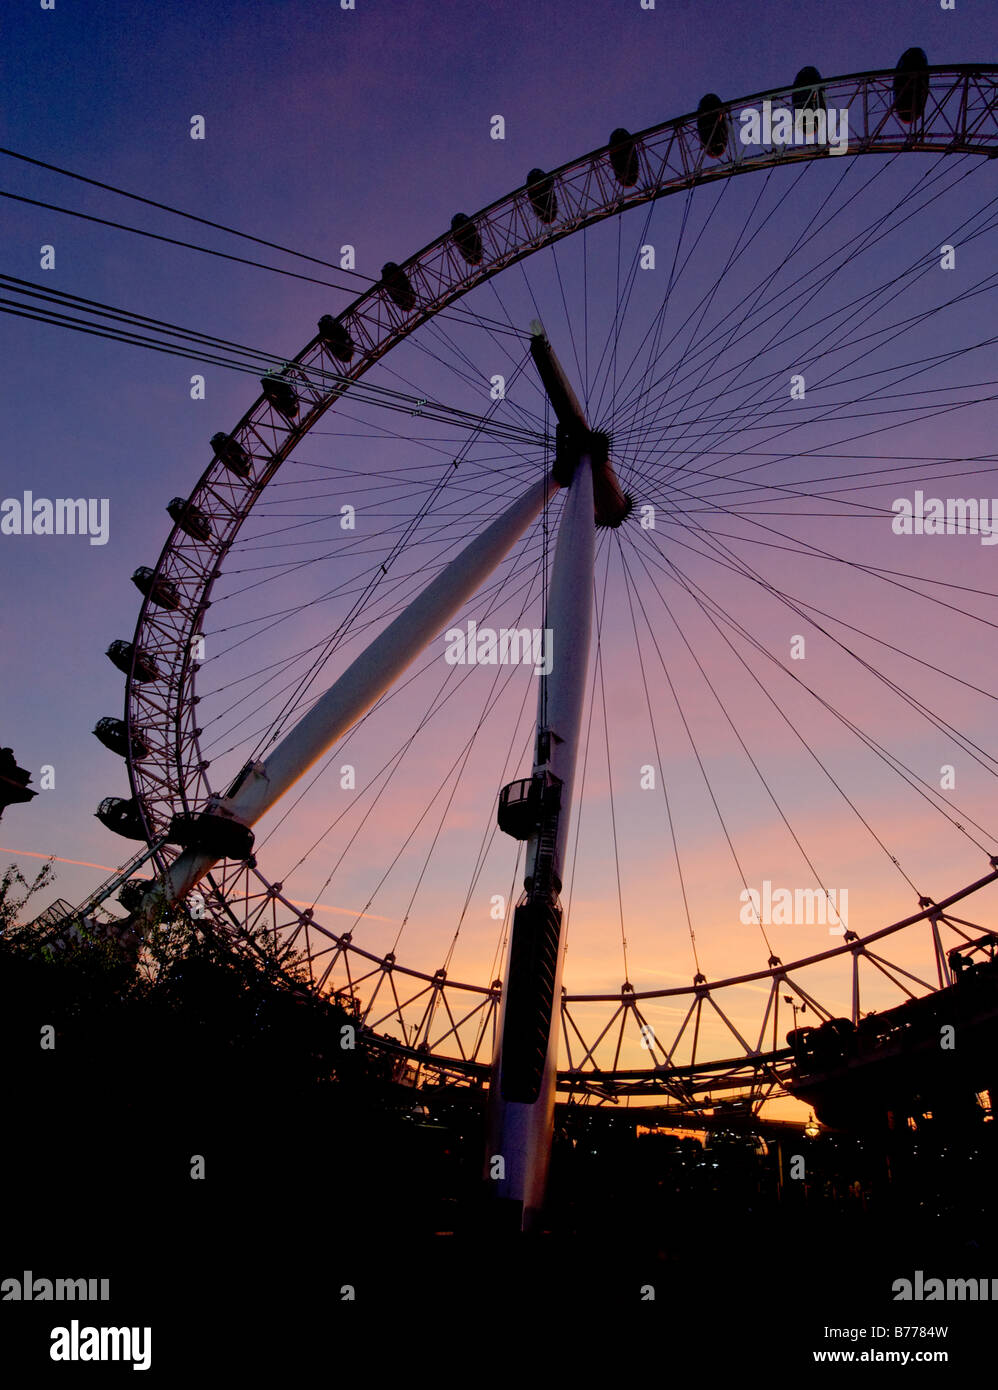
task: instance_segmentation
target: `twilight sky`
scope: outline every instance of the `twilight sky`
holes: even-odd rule
[[[605,0],[358,0],[352,12],[324,3],[84,4],[16,1],[2,17],[2,145],[335,263],[350,243],[359,273],[373,278],[443,232],[455,211],[473,212],[522,184],[530,167],[552,168],[605,143],[616,125],[636,131],[691,110],[708,90],[728,99],[786,83],[808,62],[826,77],[888,67],[912,44],[939,64],[993,60],[998,22],[991,0],[810,3]],[[915,866],[918,889],[939,897],[985,872],[986,860],[810,697],[754,659],[755,682],[688,590],[677,589],[639,534],[626,560],[659,645],[629,608],[620,547],[601,538],[596,586],[607,583],[603,664],[572,897],[568,986],[614,990],[627,974],[638,989],[688,983],[694,971],[689,925],[710,978],[765,965],[764,943],[738,920],[739,879],[717,820],[715,796],[749,883],[813,884],[787,821],[828,887],[848,888],[853,929],[867,930],[915,911],[915,892],[889,865]],[[846,156],[803,174],[754,175],[661,204],[591,232],[583,260],[577,237],[468,298],[476,312],[524,327],[538,308],[567,368],[612,429],[604,350],[614,318],[618,257],[655,243],[658,276],[639,281],[620,344],[637,352],[662,297],[675,247],[683,253],[664,337],[691,393],[669,397],[679,415],[632,415],[627,446],[637,502],[693,507],[695,495],[661,490],[662,448],[762,450],[786,419],[772,392],[801,356],[843,379],[827,399],[836,409],[879,383],[860,374],[978,343],[996,321],[991,282],[966,306],[883,343],[851,370],[864,331],[937,305],[940,280],[926,277],[880,319],[834,315],[946,239],[995,196],[993,164],[958,183],[955,166],[884,167]],[[0,614],[4,643],[0,738],[34,774],[51,764],[57,786],[3,817],[0,862],[36,866],[28,852],[112,867],[131,851],[92,817],[102,795],[127,793],[122,764],[89,733],[98,716],[121,713],[123,679],[102,654],[113,637],[131,638],[139,602],[129,574],[156,559],[170,529],[165,503],[190,492],[210,458],[209,435],[232,427],[257,394],[254,377],[207,366],[205,401],[189,399],[194,363],[5,316],[2,496],[108,498],[111,538],[0,535]],[[942,764],[954,764],[960,813],[994,828],[993,721],[995,548],[970,537],[893,537],[888,512],[896,496],[998,496],[991,464],[945,484],[958,465],[941,464],[850,496],[881,509],[877,515],[788,507],[765,521],[837,555],[965,587],[935,594],[983,619],[976,623],[865,573],[780,550],[746,515],[723,517],[726,541],[770,583],[832,619],[879,634],[879,645],[839,625],[835,634],[985,750],[979,762],[758,586],[689,548],[690,534],[671,524],[687,573],[784,662],[793,634],[808,635],[801,679],[937,787]],[[462,910],[467,920],[448,964],[456,977],[488,982],[498,941],[488,902],[513,882],[511,843],[495,841],[478,861],[497,786],[522,772],[535,699],[532,675],[518,671],[459,774],[450,772],[483,712],[495,672],[481,669],[418,738],[355,844],[362,803],[341,823],[340,758],[291,816],[265,823],[273,872],[296,899],[368,914],[364,944],[387,951],[409,914],[398,957],[432,971],[447,955]],[[372,530],[357,575],[462,443],[450,427],[382,418],[369,406],[304,442],[234,549],[209,623],[204,708],[222,785],[267,719],[225,713],[248,689],[277,699],[256,674],[321,640],[345,610],[320,597],[355,571],[333,520],[349,501]],[[4,199],[3,273],[290,356],[351,295]],[[771,484],[860,472],[870,460],[977,458],[994,450],[994,401],[923,421],[884,415],[885,432],[863,440],[860,423],[814,424],[774,450],[825,450],[824,464],[777,463]],[[350,286],[353,277],[280,255],[0,155],[0,188]],[[492,338],[452,320],[446,349],[431,333],[401,348],[369,379],[484,413],[489,374],[511,370]],[[470,447],[479,486],[452,489],[437,514],[451,528],[413,546],[410,584],[527,484],[529,464],[495,476],[496,442]],[[403,744],[449,672],[438,658],[355,741],[359,784]],[[813,287],[769,325],[749,319],[734,344],[725,335],[793,251]],[[504,570],[494,623],[518,621],[540,545],[535,531]],[[919,212],[819,285],[823,268],[915,188]],[[896,391],[951,390],[992,380],[987,354],[977,350]],[[692,915],[685,917],[663,802],[639,787],[641,767],[665,766]],[[984,229],[947,281],[955,294],[993,271],[995,232]],[[821,927],[774,927],[773,945],[786,960],[827,947]],[[52,896],[79,900],[104,874],[62,862]],[[767,220],[700,319],[703,297],[746,229]],[[528,365],[509,398],[543,424]],[[764,405],[781,413],[731,437],[733,415]],[[830,783],[833,775],[886,844],[879,847]],[[692,316],[700,336],[684,366],[682,325]],[[841,210],[834,225],[811,221],[825,196]],[[260,632],[263,616],[311,605]],[[39,269],[41,246],[55,246],[55,269]],[[189,138],[193,114],[205,116],[206,139]],[[505,117],[505,140],[489,139],[493,115]],[[438,787],[432,815],[407,837]],[[623,886],[618,904],[613,828]]]

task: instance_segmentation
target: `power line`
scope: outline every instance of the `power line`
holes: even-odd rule
[[[0,189],[0,196],[29,205],[198,252],[337,290],[352,296],[357,293],[358,286],[349,286],[303,274],[176,238],[153,232],[124,223]],[[378,286],[381,280],[276,243],[145,197],[0,147],[0,153],[38,166],[130,199],[243,239],[352,276],[368,286]],[[486,324],[494,331],[526,338],[527,333],[466,309],[440,311],[438,315],[458,321]]]
[[[184,358],[258,376],[287,358],[192,330],[64,292],[49,290],[29,282],[0,274],[0,285],[7,284],[26,300],[0,299],[0,312]],[[538,445],[544,443],[544,435],[468,411],[296,362],[303,379],[311,383],[315,378],[323,385],[349,387],[352,400],[438,421],[473,428],[504,441]],[[97,318],[77,317],[45,306],[55,302],[79,315],[87,311]],[[163,337],[180,339],[176,342],[163,341]]]

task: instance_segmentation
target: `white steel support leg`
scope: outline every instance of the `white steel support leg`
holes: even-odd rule
[[[527,843],[525,898],[518,907],[507,958],[500,1030],[489,1096],[487,1176],[494,1193],[518,1205],[522,1229],[535,1225],[544,1197],[552,1143],[563,958],[559,895],[565,862],[591,634],[595,542],[593,472],[589,455],[583,454],[575,469],[560,522],[553,564],[546,622],[554,659],[550,673],[541,679],[533,776],[549,789],[549,809]],[[535,948],[538,932],[546,944]]]
[[[225,796],[209,809],[251,827],[371,707],[472,596],[538,514],[558,484],[550,476],[537,481],[495,521],[465,547],[392,623],[374,639],[264,761],[245,767]],[[184,897],[219,859],[191,848],[176,857],[163,883],[168,902]],[[152,912],[163,896],[155,889],[147,895],[141,911]],[[592,504],[590,499],[589,522],[592,527]]]

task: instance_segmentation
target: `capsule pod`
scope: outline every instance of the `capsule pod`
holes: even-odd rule
[[[351,335],[341,321],[330,315],[324,315],[318,322],[319,333],[321,341],[335,359],[344,363],[349,363],[354,355],[355,345]]]
[[[249,827],[228,817],[212,812],[182,813],[173,815],[166,838],[169,842],[178,844],[184,848],[215,857],[236,860],[246,860],[251,858],[255,836]]]
[[[484,253],[482,240],[475,222],[463,213],[456,213],[451,222],[451,232],[454,243],[465,261],[470,265],[477,265],[482,262]]]
[[[146,840],[146,835],[139,806],[137,800],[118,797],[106,797],[101,801],[95,814],[105,827],[117,834],[129,839]]]
[[[812,66],[805,66],[799,71],[794,80],[792,99],[795,110],[826,110],[826,104],[823,85],[818,70]]]
[[[416,295],[409,278],[399,265],[393,262],[388,262],[382,267],[381,284],[387,295],[398,308],[405,312],[411,311],[415,305]]]
[[[174,611],[180,607],[180,597],[175,585],[163,576],[156,574],[149,566],[141,566],[132,574],[132,581],[151,602],[168,611]]]
[[[898,118],[903,122],[909,124],[921,117],[924,112],[929,90],[928,58],[922,48],[910,48],[904,52],[896,67],[893,83],[893,105]]]
[[[176,497],[167,506],[168,514],[184,533],[196,540],[207,541],[212,535],[210,522],[205,512],[184,498]]]
[[[130,747],[131,757],[135,760],[140,760],[149,756],[151,750],[145,736],[145,731],[140,728],[133,728],[129,742],[127,727],[124,721],[116,717],[106,716],[101,718],[93,729],[93,733],[105,747],[121,756],[128,756]]]
[[[728,141],[728,119],[726,111],[717,109],[722,106],[721,98],[713,93],[708,93],[700,101],[697,112],[697,126],[698,136],[703,149],[711,158],[719,158],[726,152]]]
[[[261,386],[265,397],[274,409],[290,421],[298,415],[299,407],[299,398],[294,388],[285,376],[268,375],[261,378]]]
[[[115,666],[126,675],[131,671],[136,682],[145,682],[159,679],[161,674],[159,667],[153,656],[141,648],[135,654],[134,671],[132,665],[134,647],[132,643],[122,639],[115,639],[105,653]]]
[[[553,176],[538,168],[534,168],[527,174],[526,189],[529,201],[538,220],[545,224],[551,224],[556,220],[558,213],[558,205]]]
[[[126,881],[121,887],[117,895],[118,902],[130,913],[134,913],[138,911],[146,894],[155,886],[155,879],[133,878]]]
[[[624,187],[632,187],[637,183],[639,175],[639,163],[635,139],[626,129],[621,127],[612,132],[609,143],[609,159],[618,182]]]
[[[227,468],[241,478],[246,478],[250,472],[250,457],[241,444],[231,436],[223,432],[218,432],[211,437],[210,443],[216,455]]]

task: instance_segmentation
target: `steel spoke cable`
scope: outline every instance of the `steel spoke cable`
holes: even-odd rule
[[[220,595],[219,602],[228,601],[263,584],[271,583],[316,564],[346,557],[351,559],[368,551],[369,544],[405,528],[393,523],[381,529],[344,540],[342,531],[325,542],[316,537],[302,544],[338,544],[335,551],[327,551],[309,558],[253,563],[242,569],[231,567],[225,571],[225,577],[231,579],[234,575],[257,574],[263,571],[274,571],[263,578]],[[421,547],[431,544],[440,531],[452,532],[455,521],[459,520],[469,526],[468,534],[474,534],[480,521],[494,519],[497,512],[473,513],[465,509],[454,513],[435,513],[435,518],[441,522],[438,529],[411,543]],[[295,514],[284,511],[270,516],[282,515],[287,519],[295,518],[295,529],[330,521],[329,513],[309,514]],[[411,511],[391,514],[378,507],[376,519],[391,519],[394,523],[400,520],[407,525],[411,519]],[[420,488],[392,499],[392,504],[424,495]],[[508,503],[512,489],[496,492],[496,501]],[[489,490],[481,487],[475,494],[478,501],[484,500]],[[366,510],[365,515],[371,519],[372,511]],[[273,535],[281,532],[271,531],[265,534]],[[371,570],[382,568],[378,565]]]
[[[892,650],[914,662],[967,688],[990,699],[998,699],[998,695],[989,692],[958,676],[880,638],[876,635],[816,608],[803,599],[797,599],[782,589],[771,584],[725,545],[714,532],[701,527],[697,524],[695,529],[700,539],[706,544],[715,544],[718,550],[726,556],[726,560],[716,562],[726,568],[730,568],[741,577],[750,579],[789,607],[800,617],[837,643],[837,639],[800,608],[796,607],[798,603],[862,635],[872,642]],[[926,599],[963,616],[977,618],[930,595],[925,595],[916,590],[908,590],[920,598]],[[843,561],[860,570],[866,569],[858,562]],[[883,574],[873,572],[871,577],[888,581]],[[688,530],[688,523],[676,519],[677,523]],[[990,626],[997,626],[986,619],[978,619]],[[856,657],[849,647],[842,648]],[[985,756],[992,757],[982,749],[978,749]],[[824,553],[819,550],[818,555],[824,558]],[[697,552],[706,558],[703,551]],[[829,555],[831,559],[839,558]],[[907,589],[905,585],[897,586]],[[755,544],[754,540],[748,543]]]
[[[874,290],[867,292],[865,295],[859,296],[857,300],[840,307],[825,317],[835,317],[853,308],[853,317],[858,317],[859,313],[865,306],[865,302],[871,295],[874,296],[881,294],[892,285],[896,281],[892,280],[883,285],[874,288]],[[830,283],[835,274],[837,274],[842,265],[848,259],[852,257],[844,257],[839,265],[833,265],[829,268],[826,268],[821,281],[822,285]],[[788,340],[786,336],[786,324],[777,325],[770,338],[765,346],[769,346],[778,334],[785,344]],[[790,340],[795,337],[801,334],[812,333],[815,328],[815,324],[810,324],[790,335]],[[737,363],[732,367],[727,370],[729,375],[733,372],[740,370],[744,363]],[[712,368],[715,366],[713,359],[706,365],[705,372],[708,368]],[[911,270],[916,270],[921,261],[921,257],[920,260],[915,262]],[[896,277],[895,280],[902,280],[905,274],[911,273],[910,271]],[[779,368],[771,374],[774,378],[779,375]],[[815,292],[815,287],[808,291],[808,297]],[[925,273],[929,267],[927,264],[919,274]],[[796,367],[799,366],[799,362],[796,359],[793,365]],[[741,336],[748,337],[748,329]],[[869,247],[862,247],[861,250],[869,249]],[[910,217],[914,215],[913,213],[908,215]],[[757,328],[752,330],[753,332],[757,331]],[[932,264],[935,263],[933,258]],[[879,241],[882,237],[877,239]],[[885,236],[887,233],[883,233]],[[785,370],[785,366],[782,370]],[[702,373],[701,380],[703,375]],[[757,352],[757,344],[756,349]]]
[[[664,597],[660,595],[661,602],[702,678],[748,761],[751,765],[780,818],[818,885],[828,901],[833,901],[824,882],[823,878],[783,809],[760,765],[752,753],[717,689],[707,672],[677,616]],[[649,620],[639,595],[638,602],[647,625]],[[622,553],[622,561],[626,568],[626,557]]]
[[[934,181],[951,171],[940,158],[930,170],[890,208],[857,233],[838,249],[839,262],[831,266],[811,267],[779,291],[776,299],[765,300],[761,307],[758,303],[758,286],[746,292],[710,331],[710,336],[698,345],[690,344],[683,355],[683,363],[690,362],[700,355],[713,351],[713,335],[721,333],[725,321],[736,313],[744,304],[755,296],[756,302],[751,309],[743,313],[741,322],[745,322],[758,312],[774,306],[766,318],[752,328],[751,332],[755,332],[779,312],[791,312],[798,300],[810,300],[820,287],[830,282],[846,262],[875,246],[885,236],[893,233],[919,212],[951,189],[943,189],[921,207],[907,213],[897,225],[886,229],[873,242],[869,241],[889,218],[904,207],[905,203],[929,187]],[[806,244],[806,238],[801,238],[798,244],[787,253],[774,272],[765,278],[763,289],[795,257]],[[868,188],[879,173],[872,176],[839,208],[840,212]],[[803,286],[794,297],[778,308],[774,305],[799,285]],[[816,286],[803,283],[816,275],[820,277]],[[968,169],[952,186],[968,176],[974,170]],[[653,383],[653,388],[658,387],[665,378],[664,373],[659,383]],[[833,189],[828,196],[829,198],[837,191]],[[723,271],[715,286],[723,276]],[[748,336],[747,328],[743,336]],[[891,162],[899,156],[893,156]],[[939,173],[935,172],[939,165]]]
[[[704,786],[709,797],[735,867],[744,888],[748,892],[748,884],[740,859],[736,850],[723,813],[719,804],[681,701],[679,697],[654,630],[650,630],[650,636],[664,677],[690,747],[696,760]],[[764,923],[759,922],[758,926],[769,953],[773,954],[772,946],[765,931]]]
[[[586,734],[582,757],[582,765],[579,791],[574,818],[574,837],[571,862],[564,877],[564,883],[568,885],[567,899],[563,916],[563,928],[566,956],[568,951],[568,941],[578,859],[578,850],[582,820],[586,805],[585,792],[588,772],[593,720],[596,706],[597,667],[593,661],[588,693],[588,711],[586,719]],[[593,601],[593,610],[597,617],[598,624],[602,622],[601,599],[595,573],[595,562],[599,557],[599,551],[605,541],[601,534],[597,539],[597,546],[592,579]]]
[[[685,234],[694,192],[692,186],[687,191],[666,287],[661,304],[654,314],[619,383],[617,355],[622,322],[627,313],[639,272],[642,247],[647,244],[654,213],[659,205],[657,200],[651,200],[641,233],[636,239],[625,283],[623,300],[620,289],[620,265],[622,224],[622,212],[616,216],[617,240],[617,258],[614,313],[596,369],[597,380],[602,376],[602,385],[592,411],[593,418],[602,419],[603,403],[608,385],[610,389],[609,416],[614,419],[619,386],[626,378],[649,335],[664,316],[671,295],[713,215],[715,203],[683,264],[677,277],[676,269]],[[611,362],[606,366],[608,350]]]
[[[989,772],[995,771],[981,759],[987,759],[998,767],[998,760],[985,750],[888,677],[797,606],[796,601],[761,576],[745,561],[730,554],[723,545],[718,546],[740,577],[749,579],[821,633],[840,650],[851,657],[877,680],[920,714],[940,732],[944,732],[954,739],[965,753]],[[970,684],[948,672],[939,672],[963,685]],[[930,665],[921,659],[906,653],[912,661],[922,665]],[[702,531],[701,538],[708,544],[715,539]],[[871,641],[880,642],[873,634],[863,632]]]
[[[330,636],[325,653],[317,662],[312,672],[302,678],[301,697],[306,693],[337,648],[341,637],[349,628],[353,620],[374,595],[380,582],[380,576],[375,575],[372,579],[366,592],[357,599],[347,616],[337,626]],[[381,575],[386,575],[415,533],[421,522],[429,512],[440,492],[447,486],[452,470],[447,468],[430,492],[408,526],[392,548],[381,567]],[[288,707],[277,716],[267,742],[272,744],[280,734],[284,726],[283,722],[294,705],[294,700],[289,700]],[[265,744],[261,742],[251,757],[251,761],[257,760]]]
[[[298,795],[285,809],[279,820],[268,833],[268,840],[298,807],[324,773],[333,756],[339,756],[361,727],[376,715],[384,706],[435,665],[437,658],[434,654],[413,674],[396,683],[374,703],[325,757],[316,772]],[[377,771],[362,792],[371,788],[379,777],[390,767],[389,780],[406,754],[413,746],[418,735],[443,708],[472,674],[475,667],[469,666],[463,675],[455,679],[456,666],[448,666],[440,685],[415,729]],[[288,872],[293,872],[302,866],[328,835],[356,803],[356,800],[340,812]],[[331,881],[333,874],[359,832],[359,826],[316,896],[314,906]],[[513,597],[522,590],[529,592],[536,580],[536,569],[513,593]],[[387,782],[377,794],[376,801],[386,788]],[[373,809],[374,802],[365,815],[365,821]]]
[[[782,364],[763,376],[739,386],[737,390],[750,390],[757,385],[772,381],[775,385],[769,396],[750,403],[732,403],[725,410],[715,414],[698,413],[685,422],[674,419],[665,429],[671,429],[683,423],[685,433],[692,422],[700,425],[731,419],[744,420],[762,414],[765,420],[771,419],[774,411],[795,417],[799,429],[827,417],[807,415],[805,410],[824,407],[807,407],[803,410],[788,406],[782,390],[787,364]],[[910,317],[863,335],[859,338],[822,351],[815,357],[801,360],[798,356],[792,365],[807,372],[826,357],[868,340],[890,334],[889,341],[936,314],[994,288],[988,281],[998,281],[997,271],[953,298]],[[834,385],[839,387],[900,371],[906,366],[927,363],[921,370],[930,370],[931,366],[993,344],[996,337],[983,339],[959,349],[953,349],[928,357],[869,370],[855,377],[840,377],[840,373],[885,345],[879,341],[855,357],[839,365],[822,382],[819,390],[826,391]],[[876,400],[879,392],[888,390],[911,376],[877,386],[863,396],[832,403],[834,409],[868,400]],[[934,392],[966,389],[966,384],[929,388]],[[725,431],[703,431],[704,434],[721,433]]]
[[[236,751],[242,744],[233,744],[219,752],[216,751],[221,738],[230,737],[239,728],[287,690],[291,688],[294,682],[290,683],[271,695],[258,706],[240,718],[237,724],[217,735],[214,742],[208,745],[204,750],[213,752],[215,757],[224,756]],[[483,601],[499,594],[502,588],[509,580],[510,575],[503,575],[490,586],[479,591],[469,602]],[[429,659],[428,664],[418,668],[414,676],[407,678],[403,684],[398,684],[380,697],[381,702],[386,702],[395,696],[396,689],[400,691],[413,680],[428,669],[436,657]],[[260,692],[253,690],[204,725],[209,728],[209,722],[215,722],[236,708],[247,699]],[[321,692],[299,707],[299,713],[302,718],[323,698]],[[262,730],[257,729],[244,737],[243,742],[258,736]],[[212,691],[201,698],[208,701],[216,692]],[[398,611],[402,611],[406,605],[404,602],[398,605]],[[375,624],[373,618],[370,625]]]
[[[897,407],[885,410],[867,410],[848,414],[842,409],[844,405],[863,403],[872,400],[874,391],[851,402],[835,403],[818,409],[824,413],[809,418],[806,422],[799,421],[782,427],[758,442],[762,444],[793,434],[795,430],[829,420],[837,422],[875,417],[886,415],[908,417],[883,428],[897,429],[920,418],[924,419],[953,410],[986,403],[996,398],[995,394],[948,403],[938,408],[933,402],[922,406]],[[749,432],[771,428],[774,422],[767,417],[756,423],[745,423],[727,432],[727,438]],[[769,465],[757,464],[750,467],[736,469],[729,473],[709,475],[728,482]],[[970,351],[976,351],[980,344],[948,354],[954,357]],[[669,474],[673,477],[683,472],[683,465],[674,465]],[[931,368],[925,367],[912,372],[904,380],[911,379]],[[854,434],[838,442],[844,443],[863,436]],[[738,454],[732,450],[726,457],[737,460]]]
[[[906,873],[897,857],[893,855],[865,817],[840,784],[833,776],[806,739],[801,735],[780,706],[761,683],[757,682],[762,690],[806,750],[812,757],[831,782],[846,803],[866,829],[889,860],[897,869],[908,885],[917,895],[918,891],[914,883]],[[839,715],[826,701],[780,663],[777,658],[771,657],[772,661],[799,683],[833,714]],[[682,587],[686,588],[685,577],[678,569],[673,562],[663,555],[662,560],[667,567],[670,575],[677,576]],[[645,570],[655,592],[662,602],[661,591],[645,565],[643,556],[636,551],[639,561]],[[743,630],[731,619],[731,623],[738,630]],[[712,601],[719,611],[722,611],[716,601]],[[759,644],[760,650],[767,650]],[[842,721],[846,722],[844,716],[841,716]],[[747,667],[754,678],[754,673]]]
[[[349,575],[331,588],[297,606],[260,614],[215,628],[216,635],[232,632],[245,627],[282,619],[299,611],[356,591],[350,587],[366,576],[370,576],[368,583],[382,573],[388,583],[383,548],[378,548],[376,560],[358,573]],[[416,544],[420,547],[433,543],[434,538],[445,531],[450,539],[449,550],[473,534],[477,528],[461,531],[456,537],[453,533],[454,517],[448,514],[440,518],[436,531],[425,533]],[[382,536],[398,535],[406,528],[402,525],[393,525],[372,537],[362,536],[342,548],[352,560],[359,554],[369,553],[365,548],[367,541]],[[440,560],[438,555],[432,559],[424,558],[416,571],[401,575],[402,582],[407,582],[413,572],[418,575],[440,568]],[[497,501],[501,504],[509,501],[513,494],[512,489],[508,495],[498,494]],[[223,604],[226,598],[222,596],[216,601]]]
[[[686,590],[714,625],[714,612],[767,660],[803,689],[843,726],[852,733],[887,766],[897,773],[938,813],[977,847],[989,853],[986,847],[970,835],[963,824],[951,816],[952,801],[932,800],[939,795],[935,788],[822,696],[777,657],[673,561],[656,552],[656,565],[660,560],[666,573]],[[792,723],[780,704],[759,679],[726,637],[719,631],[725,643],[745,668],[773,706],[814,758],[890,859],[897,867],[901,866],[820,760],[814,751]],[[994,843],[992,833],[958,808],[962,821],[973,825]],[[646,567],[645,558],[639,556],[642,565]],[[905,875],[907,881],[914,890],[914,884]]]
[[[316,895],[316,902],[325,892],[354,842],[407,754],[413,746],[419,734],[472,673],[472,667],[455,683],[450,693],[441,700],[442,691],[451,681],[456,667],[451,666],[446,674],[442,685],[426,713],[411,736],[401,744],[394,755],[375,776],[364,790],[369,789],[386,768],[390,769],[383,784]],[[368,911],[395,864],[422,823],[440,792],[461,760],[465,749],[461,749],[443,778],[428,806],[423,810],[414,826],[365,903],[364,907],[353,924],[351,930],[358,926],[364,914]],[[515,668],[510,668],[504,679],[502,688],[479,718],[479,722],[468,741],[473,742],[485,720],[517,673]],[[311,853],[346,813],[344,810],[331,824],[316,843],[307,853]],[[406,922],[402,921],[393,946],[393,951],[398,947]],[[536,569],[530,579],[528,589],[532,589],[537,577]],[[293,867],[297,870],[304,858]],[[501,669],[497,667],[497,679]]]
[[[625,983],[630,981],[624,918],[623,894],[620,870],[620,860],[613,789],[612,764],[602,652],[602,625],[601,616],[606,604],[606,595],[612,550],[609,544],[606,549],[603,583],[603,603],[597,607],[597,623],[595,661],[600,690],[603,730],[607,772],[612,841],[616,878],[622,957]]]
[[[763,201],[773,173],[771,168],[766,173],[755,199],[749,208],[744,221],[733,242],[725,262],[704,299],[700,315],[693,332],[694,341],[725,276],[732,266],[760,234],[776,208],[772,209],[749,236],[749,229]],[[641,403],[637,418],[639,435],[647,415],[647,377],[656,364],[660,340],[660,330],[656,335],[642,375],[638,397]],[[788,188],[777,204],[777,209],[790,191]],[[796,176],[799,182],[804,165]],[[673,370],[673,380],[678,363]],[[664,314],[660,324],[664,322]]]
[[[217,698],[249,680],[256,680],[268,670],[273,672],[266,683],[257,685],[220,713],[203,719],[202,727],[206,730],[247,700],[262,693],[266,685],[279,678],[295,663],[304,659],[325,646],[325,637],[267,667],[260,668],[211,689],[200,696],[202,703]],[[411,601],[411,595],[405,595],[391,607],[382,613],[372,615],[356,628],[340,650],[345,650],[351,643],[359,640],[366,631],[404,611]],[[270,696],[240,721],[254,716],[276,697],[293,687],[293,681]],[[478,596],[484,598],[500,587],[505,580],[501,577],[492,584],[478,591]],[[520,562],[528,558],[536,545],[524,548],[519,558]],[[223,653],[211,658],[202,665],[201,670],[220,659]],[[235,730],[227,730],[225,734],[216,736],[216,747],[218,737],[226,736]]]
[[[385,611],[367,616],[362,623],[357,623],[352,631],[343,640],[340,650],[346,652],[351,645],[363,639],[365,632],[374,627],[378,627],[406,609],[412,599],[408,594]],[[296,689],[292,711],[306,712],[322,695],[317,696],[311,701],[303,703],[303,698]],[[507,581],[509,575],[502,575],[492,584],[478,593],[489,594],[498,589]],[[272,694],[251,712],[240,720],[241,724],[267,706],[278,694]],[[260,690],[253,690],[236,702],[236,707],[246,699],[258,694]],[[524,549],[520,557],[521,560],[530,554],[532,546]],[[328,641],[325,637],[318,645],[321,650],[325,650]],[[214,691],[202,696],[203,701],[209,699],[212,694],[219,693]],[[204,728],[208,727],[210,722],[216,722],[219,716],[215,716],[212,720],[205,723]],[[314,663],[311,663],[307,675],[314,672]],[[299,676],[291,684],[300,683],[303,677]],[[284,686],[279,695],[290,687]],[[508,562],[504,561],[503,568]]]
[[[790,412],[785,404],[784,383],[787,366],[804,371],[821,362],[824,358],[845,350],[854,344],[850,342],[828,348],[802,361],[799,354],[795,354],[793,362],[787,361],[767,372],[761,377],[739,385],[738,390],[744,392],[768,381],[774,383],[769,396],[751,403],[732,401],[723,411],[705,415],[702,410],[698,410],[685,421],[680,420],[678,410],[664,429],[671,430],[682,424],[684,433],[689,433],[689,426],[694,423],[701,427],[701,435],[717,432],[702,430],[703,423],[732,418],[743,420],[759,414],[771,415],[774,401],[784,410],[795,415],[799,428],[812,423],[815,417],[807,415],[799,410]],[[896,337],[903,328],[908,329],[965,298],[970,298],[983,291],[984,281],[978,285],[947,302],[864,335],[853,341],[860,342],[889,335]],[[872,375],[883,375],[900,369],[899,364],[894,364],[855,378],[841,378],[841,373],[849,367],[885,344],[876,342],[864,352],[841,364],[822,381],[821,390],[827,390],[834,384],[865,379]],[[740,370],[740,364],[735,364],[728,372]]]
[[[927,595],[889,578],[891,572],[884,567],[869,566],[860,561],[837,555],[809,541],[791,536],[778,528],[760,521],[755,515],[744,515],[733,512],[715,503],[711,509],[712,513],[743,519],[756,531],[779,537],[781,541],[794,543],[798,553],[835,561],[868,573],[898,587],[959,614],[993,627],[997,625],[987,619],[950,605],[933,595]],[[745,543],[756,545],[763,543],[757,534],[749,538],[741,538]],[[677,489],[674,483],[670,488],[674,493]],[[649,482],[651,488],[655,483]]]
[[[693,956],[696,975],[702,974],[697,948],[695,933],[669,794],[665,769],[651,698],[634,608],[632,590],[633,580],[623,552],[622,543],[618,535],[617,539],[625,580],[625,589],[644,697],[656,755],[670,837]]]

